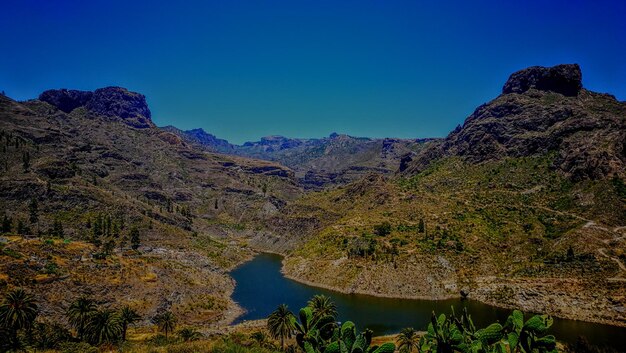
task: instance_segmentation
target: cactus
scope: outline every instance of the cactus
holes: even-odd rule
[[[486,345],[490,345],[494,344],[499,341],[503,338],[503,327],[499,323],[495,323],[490,325],[486,328],[476,331],[475,337],[479,339]]]
[[[418,345],[419,353],[450,353],[454,352],[471,353],[505,353],[509,352],[532,353],[556,353],[556,340],[554,336],[545,334],[553,323],[552,317],[545,315],[537,315],[524,322],[524,314],[516,309],[508,318],[504,326],[498,323],[494,323],[484,328],[476,329],[470,316],[464,308],[462,315],[457,317],[453,308],[450,318],[443,314],[437,317],[433,311],[427,333],[421,339]]]
[[[375,349],[372,353],[394,353],[395,349],[395,345],[392,343],[388,343],[390,342],[382,344],[380,347],[379,347]]]
[[[552,325],[553,319],[547,315],[535,315],[525,322],[522,312],[515,310],[508,318],[505,326],[505,330],[509,331],[506,336],[506,341],[508,342],[511,352],[519,351],[524,353],[545,352],[556,352],[556,340],[554,336],[550,335],[544,335]]]
[[[339,327],[332,316],[329,315],[319,318],[315,316],[310,308],[306,307],[301,309],[299,314],[300,322],[295,322],[296,332],[296,341],[305,353],[393,353],[396,346],[392,343],[385,344],[379,347],[370,347],[372,335],[372,331],[367,329],[363,332],[358,333],[355,324],[349,320]]]

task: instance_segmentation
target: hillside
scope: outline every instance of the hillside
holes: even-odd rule
[[[235,145],[199,129],[184,131],[168,126],[165,130],[175,133],[189,143],[215,152],[277,162],[294,170],[296,178],[303,187],[307,189],[319,190],[327,187],[347,184],[358,180],[371,173],[390,175],[396,172],[402,163],[403,158],[417,154],[427,144],[435,139],[410,140],[389,138],[383,139],[362,138],[333,133],[328,137],[307,139],[289,138],[281,136],[269,136],[255,142],[247,142],[242,145]]]
[[[624,182],[626,104],[609,95],[591,92],[582,88],[580,71],[577,64],[552,68],[532,68],[513,74],[499,97],[480,107],[443,141],[433,141],[409,161],[396,177],[371,176],[342,188],[309,194],[288,206],[274,224],[298,224],[298,218],[308,215],[311,226],[302,238],[302,231],[284,231],[282,241],[290,251],[284,263],[284,272],[292,278],[344,291],[397,297],[428,298],[457,297],[462,292],[472,298],[497,305],[553,314],[562,317],[626,325],[626,189]]]
[[[274,163],[215,154],[194,148],[176,136],[154,127],[144,96],[118,87],[108,87],[91,92],[60,90],[45,91],[37,100],[18,102],[0,95],[0,140],[1,144],[0,205],[4,219],[3,232],[10,235],[3,239],[0,254],[0,288],[25,285],[45,298],[44,303],[53,303],[44,311],[59,313],[77,296],[83,293],[96,295],[103,303],[146,298],[136,306],[145,315],[168,307],[194,322],[213,323],[234,315],[238,309],[228,296],[234,285],[224,271],[251,255],[244,242],[229,239],[234,235],[245,234],[301,193],[290,170]],[[198,296],[210,296],[217,304],[209,313],[195,312],[190,307],[201,301]],[[137,242],[139,253],[131,250]],[[133,241],[134,228],[139,238]]]
[[[0,287],[25,286],[45,299],[44,313],[56,319],[79,294],[95,295],[106,305],[128,300],[145,318],[169,308],[184,321],[202,326],[227,324],[240,310],[229,298],[234,286],[226,271],[261,249],[287,254],[283,270],[288,277],[343,291],[412,298],[444,298],[462,295],[488,303],[566,317],[626,326],[626,195],[625,176],[626,104],[609,95],[584,90],[580,70],[575,64],[549,68],[532,67],[512,75],[499,97],[481,106],[445,139],[425,140],[366,139],[334,134],[327,138],[306,140],[273,137],[239,147],[204,132],[155,127],[144,96],[115,86],[92,91],[48,90],[37,99],[20,103],[0,95],[0,203],[5,217],[0,245]]]

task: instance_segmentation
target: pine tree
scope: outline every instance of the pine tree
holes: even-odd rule
[[[423,219],[420,219],[419,223],[418,224],[418,232],[420,233],[424,233],[425,229],[425,224]]]
[[[102,216],[98,215],[95,220],[93,224],[92,231],[92,243],[98,246],[101,244],[102,228]]]
[[[21,235],[25,235],[30,232],[29,228],[27,227],[21,219],[18,220],[17,229],[17,233]]]
[[[30,166],[30,155],[28,151],[25,151],[22,156],[23,168],[24,172],[27,172],[29,170]],[[16,144],[17,146],[17,143]]]
[[[64,231],[62,222],[60,220],[56,220],[54,223],[54,236],[59,238],[63,238],[64,236]]]
[[[12,220],[5,214],[2,221],[2,233],[10,233],[12,230]]]
[[[29,219],[31,224],[36,224],[38,221],[38,205],[37,200],[36,198],[32,198],[29,204],[29,213],[30,219]]]
[[[132,227],[130,231],[130,237],[131,247],[133,250],[137,250],[139,248],[140,244],[140,235],[139,231],[137,227]]]

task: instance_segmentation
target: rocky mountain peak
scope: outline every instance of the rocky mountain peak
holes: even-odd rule
[[[563,64],[551,67],[534,66],[516,72],[511,75],[505,84],[502,91],[503,94],[516,93],[523,93],[531,89],[535,89],[543,91],[550,91],[562,94],[566,96],[576,96],[582,87],[582,75],[581,70],[578,64]]]
[[[38,99],[41,101],[46,102],[56,107],[63,112],[68,113],[79,107],[85,106],[88,101],[92,98],[94,92],[76,90],[60,89],[54,89],[50,90],[47,90],[40,94]]]
[[[144,95],[134,92],[129,91],[121,87],[108,87],[95,90],[91,99],[85,107],[96,114],[108,116],[116,116],[122,118],[128,124],[137,128],[145,128],[154,126],[151,120],[151,113],[147,105],[146,100]]]
[[[106,87],[92,91],[86,91],[62,89],[48,90],[42,93],[38,99],[41,101],[49,103],[65,113],[69,113],[75,109],[80,107],[84,107],[91,112],[103,116],[121,118],[124,123],[136,128],[143,128],[154,127],[151,118],[151,113],[147,105],[146,100],[144,95],[130,91],[121,87]]]
[[[480,106],[465,120],[464,124],[453,131],[442,141],[434,143],[414,157],[407,158],[401,165],[401,171],[413,174],[423,171],[434,161],[446,156],[458,156],[473,163],[519,157],[554,155],[553,166],[574,180],[591,179],[601,179],[623,174],[626,163],[626,119],[626,103],[617,101],[612,95],[595,93],[582,88],[580,67],[574,64],[550,67],[532,67],[513,73],[504,86],[503,94],[489,102]]]

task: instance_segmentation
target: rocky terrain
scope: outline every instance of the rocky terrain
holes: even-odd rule
[[[431,142],[415,155],[405,159],[398,176],[387,178],[374,175],[338,189],[309,194],[286,207],[282,221],[287,223],[306,214],[312,215],[315,226],[303,239],[300,231],[284,231],[286,244],[293,244],[284,263],[284,272],[292,278],[344,291],[396,297],[427,298],[459,297],[461,291],[472,298],[497,305],[553,314],[562,317],[609,323],[626,326],[626,195],[624,184],[626,153],[626,104],[609,95],[591,92],[582,88],[580,70],[577,65],[563,65],[553,68],[534,67],[512,74],[499,97],[481,106],[444,140]]]
[[[320,190],[327,187],[342,185],[358,180],[371,173],[390,175],[394,174],[400,166],[402,160],[416,154],[429,142],[436,139],[417,139],[413,140],[388,138],[384,139],[375,139],[354,137],[343,134],[332,133],[329,137],[314,139],[301,139],[278,136],[263,137],[260,141],[252,142],[247,142],[242,145],[235,145],[199,129],[184,131],[168,126],[163,129],[177,134],[186,141],[215,152],[277,162],[294,170],[296,178],[305,189]]]
[[[427,168],[430,163],[446,156],[461,156],[468,161],[477,162],[513,157],[536,156],[552,152],[556,154],[553,166],[575,180],[607,178],[617,174],[623,177],[626,169],[626,123],[624,119],[626,106],[610,95],[591,92],[582,88],[582,76],[578,65],[560,65],[552,68],[531,67],[513,74],[505,84],[501,95],[492,101],[477,108],[471,116],[445,139],[432,144],[405,166],[405,174],[413,175]]]
[[[578,65],[562,65],[552,68],[534,67],[512,74],[499,97],[481,106],[445,139],[419,140],[371,139],[334,134],[322,139],[296,139],[274,136],[237,147],[200,129],[187,131],[154,125],[144,96],[115,86],[94,91],[50,90],[31,101],[19,102],[0,95],[0,205],[10,228],[0,240],[0,289],[24,286],[46,298],[45,313],[57,317],[78,294],[93,294],[105,305],[132,298],[144,298],[131,304],[147,316],[166,308],[188,322],[208,327],[226,323],[241,310],[228,298],[234,286],[226,271],[261,250],[285,254],[283,273],[294,279],[338,290],[384,296],[434,299],[465,295],[484,302],[565,317],[626,326],[626,104],[609,95],[585,90]],[[133,230],[139,233],[140,244],[130,246]]]
[[[119,87],[109,87],[90,92],[67,90],[48,90],[35,100],[19,102],[0,95],[0,140],[1,144],[0,205],[8,228],[0,252],[0,289],[24,284],[46,299],[45,313],[60,314],[80,293],[93,295],[105,304],[144,297],[136,309],[147,315],[170,308],[182,317],[196,323],[213,324],[232,318],[239,309],[228,297],[234,286],[225,271],[250,256],[245,243],[230,238],[251,231],[264,219],[274,214],[301,193],[291,170],[274,163],[212,153],[190,146],[176,135],[156,128],[152,121],[144,96]],[[138,253],[130,249],[133,227],[139,235]],[[216,305],[203,311],[193,310],[193,305],[210,300]]]

